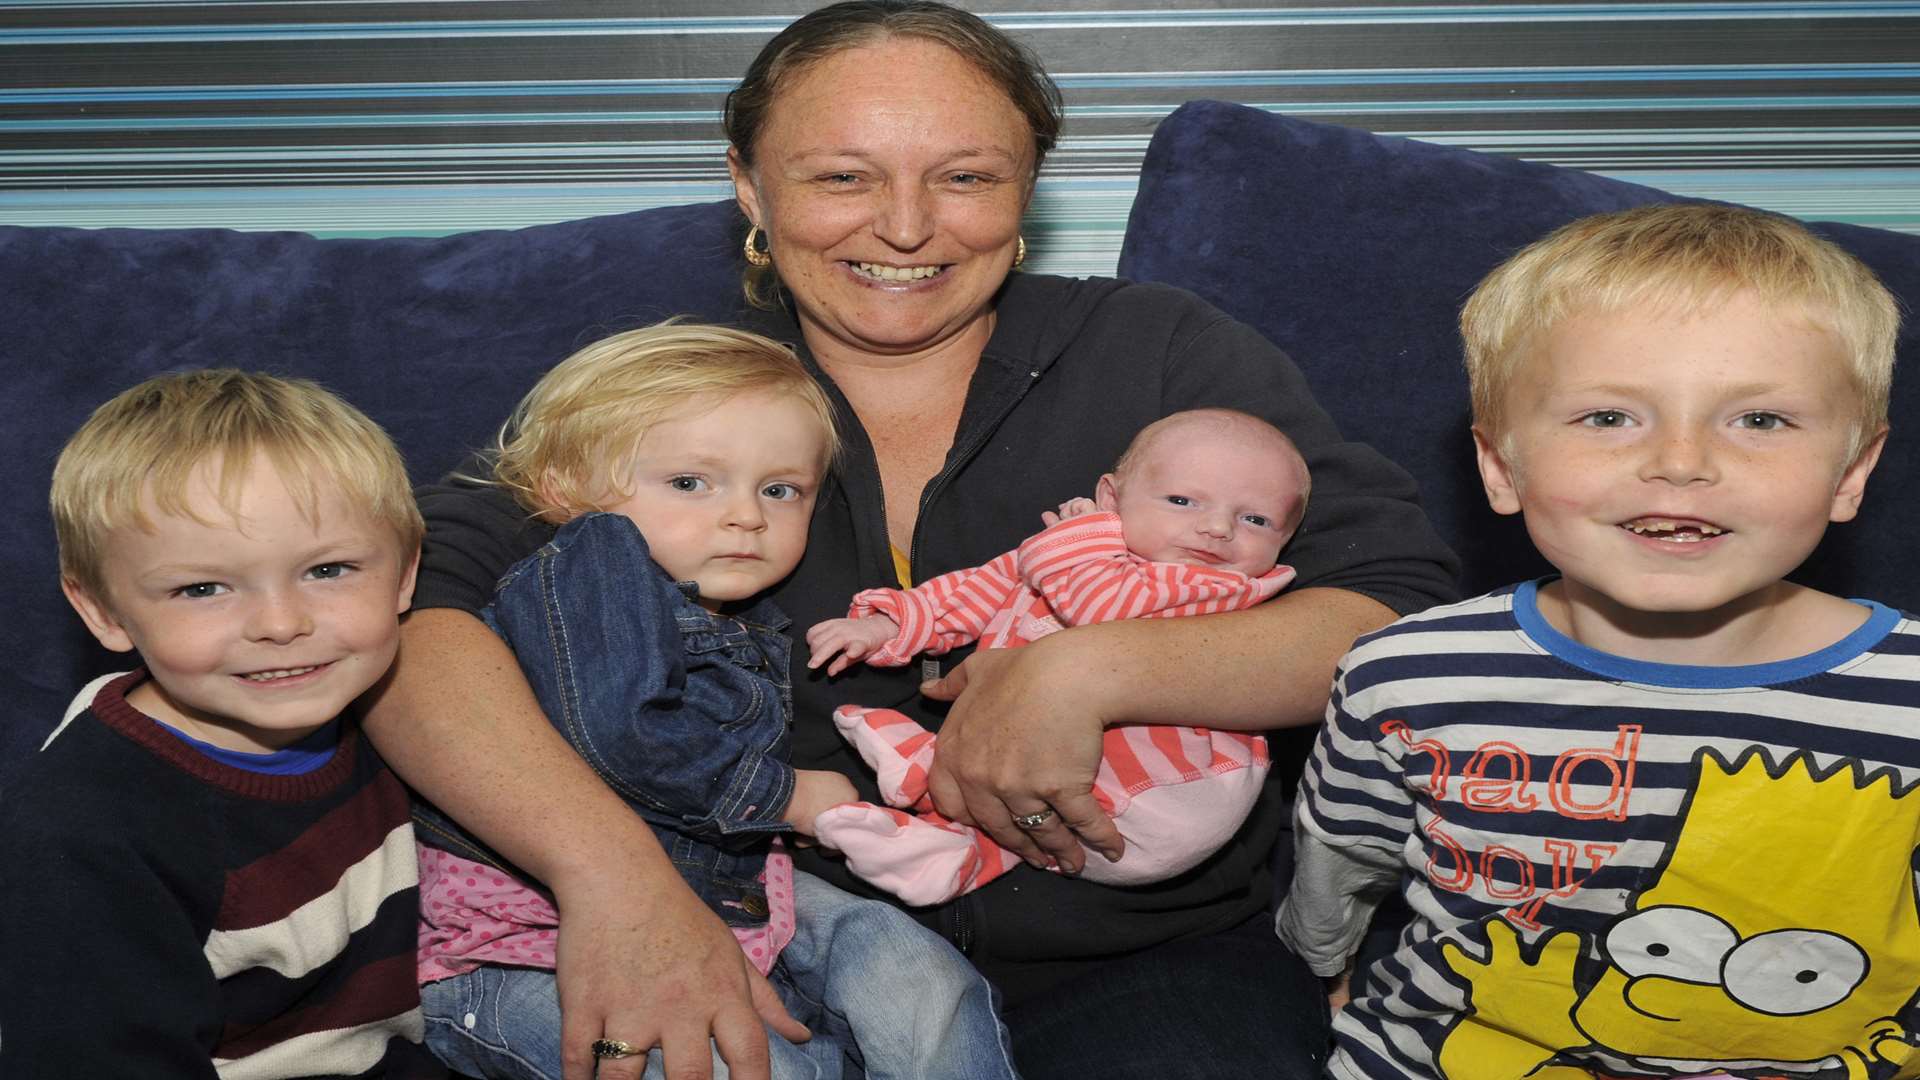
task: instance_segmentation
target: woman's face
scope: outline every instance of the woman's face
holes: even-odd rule
[[[789,76],[768,112],[749,169],[731,153],[730,167],[743,211],[765,231],[779,277],[796,302],[804,333],[815,352],[848,350],[869,356],[907,356],[977,334],[981,346],[991,330],[991,300],[1010,268],[1031,186],[1035,152],[1031,130],[1011,100],[958,55],[940,44],[909,38],[895,38],[833,54]]]

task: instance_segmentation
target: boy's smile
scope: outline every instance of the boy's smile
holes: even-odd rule
[[[1476,428],[1480,464],[1490,501],[1499,513],[1522,513],[1535,545],[1564,575],[1543,594],[1543,614],[1575,639],[1620,655],[1675,661],[1666,638],[1696,637],[1741,623],[1737,636],[1750,643],[1770,634],[1778,647],[1798,647],[1777,632],[1806,599],[1780,580],[1810,554],[1829,523],[1854,517],[1880,444],[1873,439],[1855,460],[1849,457],[1860,410],[1838,339],[1800,315],[1742,293],[1695,315],[1639,306],[1612,315],[1571,315],[1534,344],[1507,393],[1507,430],[1496,436]]]
[[[309,520],[273,465],[259,457],[237,486],[237,521],[216,499],[217,471],[202,465],[188,485],[188,518],[163,512],[146,499],[151,532],[131,525],[114,531],[107,546],[104,570],[106,596],[95,599],[69,584],[68,596],[101,643],[118,652],[137,648],[153,677],[129,694],[130,704],[164,723],[215,746],[256,753],[286,746],[329,722],[386,672],[398,647],[398,616],[409,605],[414,573],[414,553],[403,554],[393,531],[370,521],[323,486],[315,520]]]

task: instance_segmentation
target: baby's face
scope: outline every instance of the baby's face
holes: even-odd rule
[[[1291,449],[1269,439],[1236,437],[1236,429],[1207,423],[1172,428],[1155,436],[1123,474],[1101,485],[1101,507],[1119,514],[1128,550],[1149,560],[1236,571],[1255,577],[1270,571],[1300,521],[1305,493],[1305,465]]]

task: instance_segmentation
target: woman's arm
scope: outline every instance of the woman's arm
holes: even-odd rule
[[[364,726],[394,770],[416,790],[553,890],[562,919],[557,972],[563,1019],[563,1055],[567,1080],[595,1077],[590,1044],[601,1037],[661,1047],[672,1067],[696,1078],[708,1075],[710,1035],[737,1077],[767,1078],[768,1056],[761,1020],[797,1040],[806,1035],[752,970],[729,931],[685,885],[645,823],[601,782],[545,720],[509,649],[473,614],[444,608],[414,612],[404,621],[399,662],[369,698]],[[638,1080],[645,1057],[602,1063],[600,1080]]]
[[[1260,730],[1319,722],[1325,710],[1335,666],[1355,637],[1391,622],[1395,612],[1366,596],[1340,589],[1311,588],[1290,592],[1248,611],[1184,618],[1114,622],[1062,631],[1019,649],[978,652],[923,692],[955,703],[940,732],[940,747],[929,780],[939,812],[987,830],[996,841],[1040,866],[1052,860],[1067,870],[1080,869],[1085,844],[1116,859],[1125,843],[1091,794],[1104,728],[1123,723],[1197,723],[1224,730]],[[1032,831],[1014,827],[1011,815],[1032,812],[1044,804],[1058,811],[1058,819]]]

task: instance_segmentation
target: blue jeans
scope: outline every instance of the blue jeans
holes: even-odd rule
[[[874,1080],[1015,1079],[1007,1030],[999,1020],[997,995],[985,979],[945,942],[890,905],[855,897],[800,871],[795,872],[796,934],[780,955],[770,980],[791,1013],[815,1032],[810,1043],[792,1044],[768,1030],[774,1080],[835,1080],[848,1060]],[[560,1016],[553,972],[530,968],[487,967],[421,987],[427,1044],[448,1066],[470,1075],[501,1080],[560,1080]],[[656,1080],[664,1076],[659,1051],[651,1052],[645,1077]],[[728,1075],[716,1053],[713,1062],[716,1079]]]

